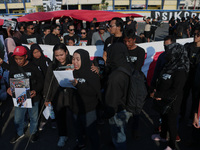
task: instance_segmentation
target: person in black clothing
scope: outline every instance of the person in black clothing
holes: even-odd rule
[[[71,64],[71,57],[67,48],[64,43],[59,43],[61,44],[56,44],[53,49],[54,59],[53,63],[52,63],[49,65],[45,79],[44,90],[43,90],[45,102],[46,107],[47,106],[50,104],[52,105],[55,113],[55,117],[57,122],[57,126],[58,130],[59,140],[57,144],[59,147],[63,147],[64,146],[66,141],[67,141],[68,136],[67,125],[67,112],[69,105],[69,101],[71,98],[71,93],[72,93],[70,88],[65,88],[60,86],[57,81],[53,73],[54,70],[58,70],[59,67],[69,65],[67,64]]]
[[[68,29],[69,25],[74,23],[73,19],[71,17],[68,17],[64,18],[64,23],[62,25],[62,33],[64,34],[69,33]]]
[[[153,18],[151,24],[151,30],[152,40],[155,40],[155,32],[158,26],[158,22],[154,19],[156,18]]]
[[[179,23],[176,30],[177,32],[177,38],[189,38],[190,37],[189,28],[188,22],[186,22],[185,17],[182,17],[181,20],[182,22]]]
[[[38,44],[34,44],[30,46],[31,60],[34,65],[35,64],[42,73],[44,75],[40,78],[44,77],[42,78],[45,79],[46,74],[48,67],[51,62],[51,60],[47,57],[45,57],[41,48]],[[40,127],[39,125],[39,130],[42,130],[44,125],[45,125],[46,121],[46,120],[42,114],[41,118]],[[41,101],[40,105],[40,109],[41,109],[44,103],[44,101]]]
[[[79,45],[81,46],[85,46],[88,45],[86,46],[91,45],[91,40],[87,35],[87,30],[85,29],[81,29],[80,45],[79,43]]]
[[[43,34],[42,32],[43,37],[42,35],[42,41],[44,45],[45,43],[45,38],[50,32],[51,34],[51,30],[50,26],[45,26],[42,30]]]
[[[126,29],[127,31],[131,29],[134,31],[135,34],[137,31],[137,26],[138,26],[136,21],[132,20],[128,17],[126,21],[127,21],[127,23],[125,27],[125,31]]]
[[[174,35],[174,27],[176,23],[175,22],[175,17],[173,15],[171,19],[170,18],[168,25],[169,23],[169,35]]]
[[[125,106],[127,98],[127,93],[129,81],[129,75],[119,70],[119,68],[123,68],[123,69],[127,70],[128,73],[131,73],[131,68],[127,61],[127,56],[129,55],[126,46],[122,43],[115,43],[111,45],[109,53],[108,52],[107,63],[108,77],[106,90],[105,97],[105,103],[106,107],[105,112],[105,117],[109,118],[109,122],[111,129],[111,134],[112,140],[114,145],[117,150],[125,150],[127,149],[126,140],[125,127],[131,115],[131,113],[127,112],[125,108]]]
[[[110,34],[114,34],[113,35],[106,39],[104,46],[103,58],[105,61],[106,63],[107,58],[107,54],[109,50],[109,47],[114,43],[120,42],[123,43],[123,37],[122,33],[123,29],[123,20],[120,18],[115,17],[115,18],[112,19],[109,26],[110,26]]]
[[[166,62],[162,70],[159,75],[157,82],[156,88],[152,94],[150,96],[161,103],[168,103],[169,106],[171,102],[171,106],[166,113],[161,116],[162,120],[161,129],[162,129],[160,134],[161,135],[157,134],[152,135],[152,139],[156,141],[166,141],[167,137],[167,131],[169,131],[169,142],[167,148],[164,150],[170,150],[175,149],[175,144],[177,133],[177,119],[182,99],[183,88],[187,77],[187,73],[189,72],[189,60],[187,54],[187,52],[183,46],[177,43],[173,43],[172,44],[171,39],[166,39],[164,40],[165,50],[165,56]]]
[[[184,87],[183,102],[182,101],[181,112],[181,116],[184,117],[186,112],[187,100],[190,94],[190,90],[192,93],[192,111],[194,107],[195,107],[193,102],[194,98],[193,96],[194,94],[194,79],[197,66],[200,61],[200,28],[198,28],[195,30],[194,41],[195,42],[187,43],[184,45],[186,50],[187,50],[189,59],[190,59],[190,68],[187,79],[186,83]],[[191,112],[190,117],[190,119],[193,119],[193,112]]]
[[[128,63],[129,62],[131,61],[131,62],[136,70],[141,71],[141,69],[143,65],[145,56],[145,52],[143,48],[140,47],[135,44],[136,40],[135,34],[133,30],[129,30],[125,32],[124,39],[124,44],[127,46],[129,54],[129,58],[127,58]]]
[[[42,98],[41,94],[43,86],[43,81],[41,77],[42,75],[41,73],[35,65],[27,60],[28,57],[26,48],[22,46],[17,46],[14,51],[12,56],[14,60],[14,64],[13,61],[9,62],[9,69],[10,73],[9,74],[9,78],[22,79],[29,78],[30,82],[30,96],[32,100],[32,108],[23,108],[15,107],[15,112],[14,121],[16,129],[16,135],[11,139],[10,143],[15,143],[24,136],[24,133],[25,115],[27,111],[30,119],[30,132],[32,137],[31,138],[31,142],[35,142],[36,141],[38,137],[37,130],[38,110],[39,102]],[[8,94],[12,96],[12,92],[10,86],[7,90]]]
[[[20,42],[23,44],[27,44],[31,45],[35,43],[40,44],[42,44],[42,40],[40,35],[36,33],[34,33],[35,31],[33,30],[35,30],[34,26],[32,22],[28,22],[26,25],[26,27],[25,31],[22,35],[20,39]]]
[[[71,25],[70,25],[68,29],[69,33],[68,35],[64,36],[64,43],[67,44],[69,39],[69,38],[73,38],[75,41],[75,45],[77,45],[78,47],[79,43],[79,39],[80,39],[78,35],[75,34],[75,28],[73,24]]]
[[[47,35],[46,36],[44,40],[46,42],[43,44],[54,45],[61,43],[60,42],[60,38],[58,36],[60,33],[60,26],[58,25],[52,25],[51,31],[52,32]]]
[[[135,33],[133,30],[129,30],[125,32],[124,39],[124,43],[127,47],[129,54],[128,58],[127,59],[128,62],[130,63],[134,70],[137,70],[141,72],[142,73],[141,69],[143,65],[145,57],[145,53],[144,49],[140,47],[135,44],[136,40]],[[132,118],[134,119],[133,128],[133,134],[134,138],[138,138],[139,136],[139,129],[138,131],[139,125],[139,116],[141,115],[136,115]]]
[[[33,46],[32,44],[30,48],[31,58],[32,62],[37,66],[39,70],[41,70],[42,73],[44,78],[45,78],[48,67],[51,62],[51,60],[47,57],[45,57],[41,48],[38,44],[33,44]]]
[[[73,85],[78,89],[74,91],[74,100],[73,98],[70,104],[71,111],[72,110],[75,121],[75,125],[78,136],[78,148],[82,148],[86,145],[83,141],[83,132],[85,132],[89,139],[91,143],[91,149],[94,150],[98,150],[99,148],[99,139],[97,130],[96,125],[96,118],[97,120],[96,111],[96,107],[98,103],[99,100],[101,100],[100,87],[100,81],[99,76],[95,73],[91,71],[91,65],[89,53],[85,50],[81,49],[79,49],[74,52],[72,60],[72,64],[74,65],[74,72],[73,70],[74,78]]]
[[[89,38],[92,39],[92,36],[95,31],[96,33],[95,25],[93,23],[90,27],[90,28],[87,35],[88,35]]]

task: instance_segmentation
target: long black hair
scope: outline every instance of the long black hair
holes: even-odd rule
[[[53,49],[53,61],[54,69],[62,65],[60,63],[55,57],[55,51],[60,50],[60,49],[64,51],[65,53],[68,52],[66,59],[66,64],[71,64],[72,60],[72,55],[71,57],[69,51],[64,43],[58,43],[60,44],[56,44]]]

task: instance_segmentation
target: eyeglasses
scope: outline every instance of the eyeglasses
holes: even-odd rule
[[[58,30],[60,31],[60,29],[55,29]]]
[[[111,28],[117,25],[109,25],[109,28]]]
[[[34,28],[30,28],[28,29],[34,30],[36,28],[32,27]]]
[[[74,31],[76,29],[69,29],[70,31]]]
[[[81,32],[81,34],[87,34],[85,32]]]

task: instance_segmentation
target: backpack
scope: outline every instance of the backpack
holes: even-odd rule
[[[133,115],[139,115],[141,112],[146,99],[147,94],[147,88],[146,88],[144,75],[137,70],[133,70],[130,75],[130,73],[124,68],[120,67],[119,66],[118,70],[123,72],[129,75],[129,81],[128,94],[127,100],[125,106],[127,111],[133,113]]]

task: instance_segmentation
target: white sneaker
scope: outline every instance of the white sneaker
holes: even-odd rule
[[[159,134],[153,134],[151,137],[152,140],[156,141],[167,142],[167,139],[161,138]]]
[[[63,147],[64,146],[66,141],[67,141],[68,137],[64,136],[61,136],[60,135],[59,140],[57,144],[58,147]]]
[[[46,122],[41,122],[39,127],[39,131],[42,131],[44,127],[44,124],[45,126]]]
[[[168,146],[166,147],[168,148],[164,149],[165,150],[174,150]]]

